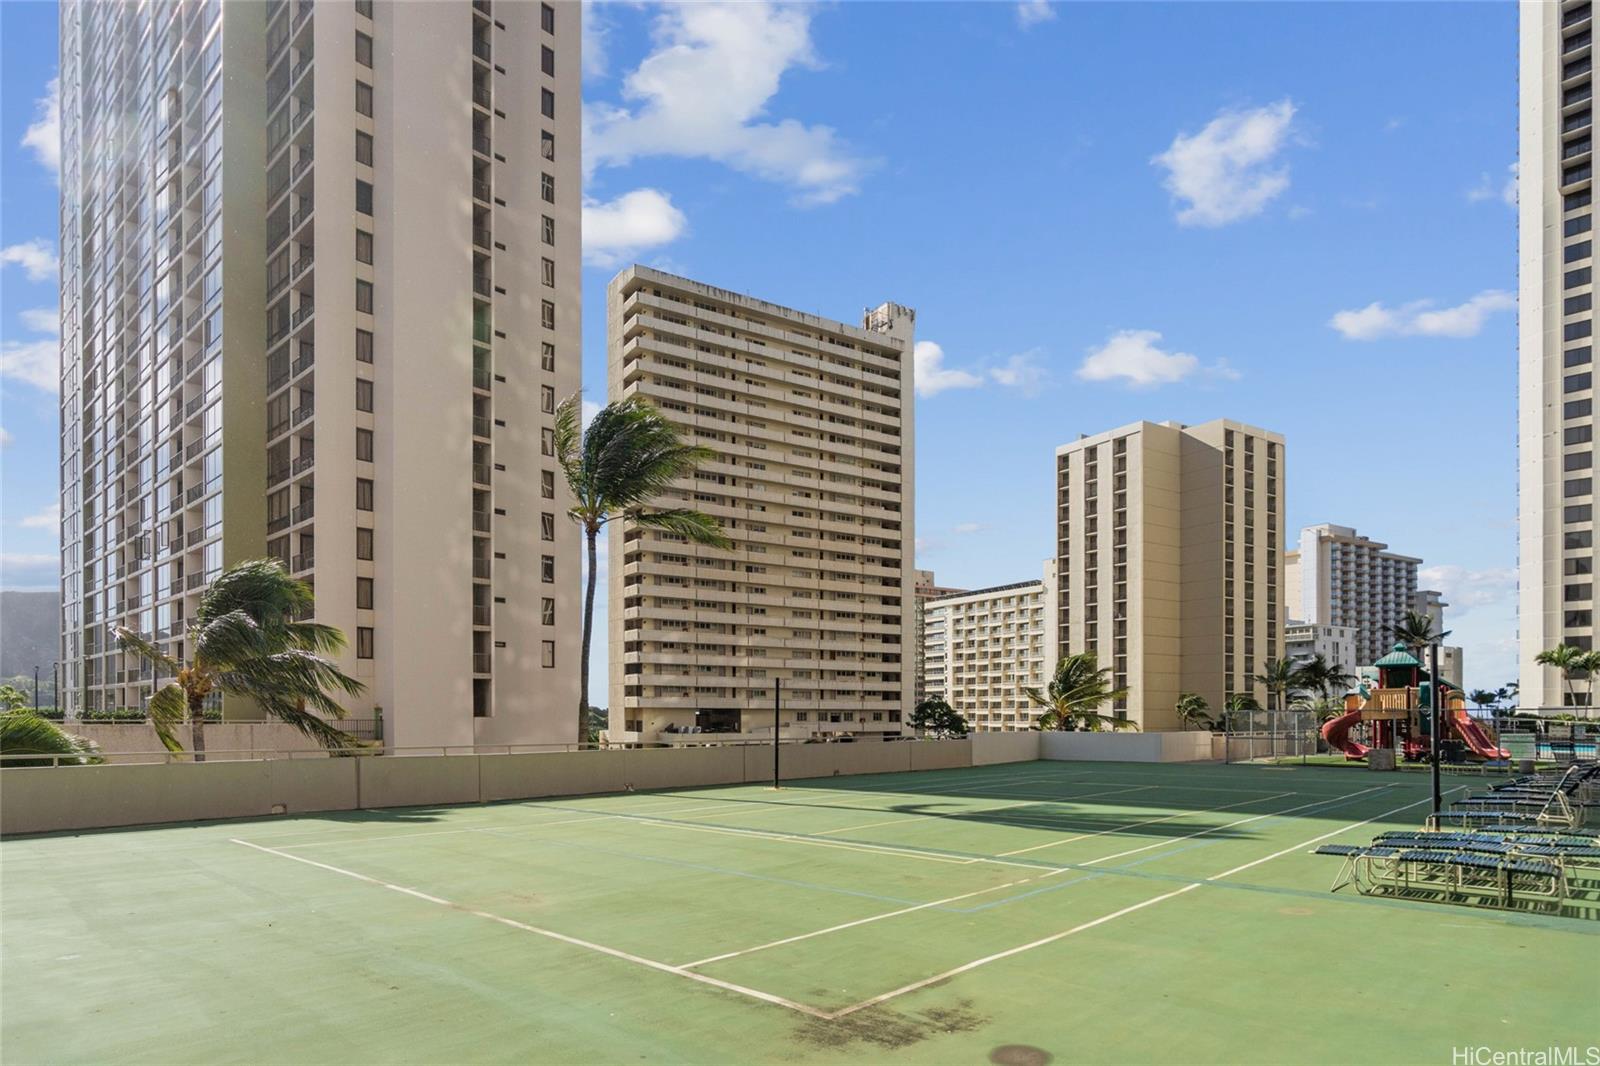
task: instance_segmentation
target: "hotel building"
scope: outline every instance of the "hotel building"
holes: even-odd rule
[[[91,3],[61,4],[62,240],[61,500],[64,696],[69,711],[138,706],[166,679],[116,648],[111,628],[126,624],[181,658],[202,591],[230,563],[271,555],[316,589],[315,617],[349,636],[341,667],[368,686],[349,706],[353,720],[380,720],[391,747],[573,741],[576,729],[579,547],[549,443],[555,401],[579,387],[580,153],[580,13],[577,3],[443,2]],[[224,716],[250,718],[254,709],[230,698]]]
[[[1012,731],[1029,729],[1042,710],[1023,695],[1022,687],[1042,688],[1048,683],[1055,661],[1052,657],[1056,560],[1046,562],[1043,579],[950,594],[929,600],[925,606],[927,619],[923,645],[929,695],[940,695],[976,730]]]
[[[795,732],[899,733],[906,729],[915,689],[913,529],[912,310],[889,302],[865,313],[860,326],[848,325],[636,265],[617,274],[607,292],[609,398],[640,396],[654,402],[690,439],[717,454],[658,501],[659,507],[692,507],[718,518],[735,547],[716,550],[625,521],[610,524],[610,737],[645,741],[688,729],[724,733],[770,732],[775,689],[781,680],[783,728]]]

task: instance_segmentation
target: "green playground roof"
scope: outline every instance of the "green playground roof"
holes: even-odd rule
[[[1396,643],[1390,653],[1379,659],[1374,665],[1378,667],[1409,666],[1416,667],[1421,665],[1418,659],[1411,655],[1403,643]]]

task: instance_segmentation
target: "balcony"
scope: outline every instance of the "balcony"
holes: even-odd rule
[[[472,424],[473,426],[473,435],[482,438],[490,438],[490,419],[483,416],[474,416]]]
[[[474,245],[481,248],[488,249],[492,247],[490,230],[485,227],[474,227],[473,232],[473,241]]]
[[[491,518],[489,512],[479,511],[473,511],[472,522],[474,531],[488,533],[491,528]]]
[[[487,627],[491,625],[491,609],[489,605],[477,605],[475,604],[473,608],[473,625],[481,627]]]
[[[291,471],[290,466],[285,465],[268,469],[266,480],[268,487],[275,486],[290,477]]]
[[[293,557],[292,568],[292,572],[299,573],[312,569],[314,566],[314,552],[304,552]]]
[[[487,275],[475,274],[473,280],[473,289],[476,294],[481,296],[488,297],[491,293],[491,280]]]
[[[487,369],[479,368],[475,367],[473,371],[473,386],[478,389],[486,391],[490,390],[491,374]]]
[[[472,561],[473,579],[486,580],[490,579],[491,573],[491,560],[486,558],[474,558]]]
[[[313,416],[314,412],[314,405],[306,404],[294,410],[291,420],[292,424],[297,426]]]
[[[489,182],[475,179],[472,184],[474,198],[486,203],[491,202],[492,196],[492,189]]]
[[[314,362],[314,350],[303,345],[301,355],[295,359],[291,367],[291,374],[297,376],[312,366]]]
[[[205,578],[203,574],[193,574],[187,576],[185,580],[186,588],[191,591],[201,588],[205,583]]]
[[[474,463],[472,466],[472,475],[474,484],[486,486],[490,484],[490,468],[488,464]]]
[[[313,453],[306,453],[295,459],[292,465],[292,471],[294,475],[298,475],[312,468],[315,461],[315,457]]]
[[[472,93],[472,97],[475,104],[486,109],[491,109],[491,93],[487,86],[474,86]]]
[[[492,654],[488,653],[473,653],[473,670],[475,674],[489,674],[491,671],[492,659]]]
[[[309,520],[314,517],[314,502],[306,502],[295,507],[291,513],[291,518],[292,524]]]
[[[489,137],[485,134],[475,133],[473,137],[473,145],[474,151],[482,155],[487,156],[491,155],[491,142]]]
[[[310,318],[314,312],[314,304],[310,301],[305,301],[301,305],[294,313],[291,324],[292,327],[297,327]]]
[[[185,540],[186,547],[194,547],[200,544],[205,538],[205,534],[203,530],[192,530],[187,533]]]
[[[473,39],[472,48],[474,57],[488,63],[491,58],[491,49],[488,40],[484,39]]]

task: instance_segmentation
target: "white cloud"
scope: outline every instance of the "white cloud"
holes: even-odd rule
[[[28,341],[0,340],[0,377],[15,379],[51,393],[59,390],[59,340],[51,338]]]
[[[54,335],[59,335],[60,329],[60,319],[59,310],[52,308],[36,308],[19,311],[18,317],[21,322],[29,331]]]
[[[0,448],[8,447],[13,443],[14,439],[13,435],[7,430],[0,426]]]
[[[687,219],[664,192],[650,188],[640,188],[624,194],[606,203],[585,198],[582,211],[584,260],[594,265],[613,266],[632,259],[641,251],[662,246],[678,238],[687,228]]]
[[[959,536],[975,534],[983,531],[989,528],[986,524],[975,522],[959,523],[951,529],[951,533]]]
[[[762,121],[783,75],[793,67],[819,68],[809,34],[811,8],[787,4],[737,2],[666,5],[653,26],[655,50],[624,78],[622,93],[626,105],[593,104],[584,109],[585,170],[627,164],[636,158],[655,155],[708,158],[764,179],[793,187],[800,204],[828,203],[855,192],[865,165],[826,126],[805,124],[794,119]]]
[[[24,517],[18,521],[18,525],[24,528],[58,529],[60,521],[61,509],[58,501],[47,506],[40,511]]]
[[[592,419],[600,412],[601,407],[597,402],[588,400],[583,400],[581,404],[581,426],[586,431]]]
[[[37,239],[0,248],[0,264],[16,264],[22,266],[30,281],[47,281],[56,277],[59,265],[55,252],[45,240]]]
[[[1154,330],[1123,330],[1112,335],[1103,346],[1090,349],[1076,376],[1089,381],[1120,380],[1135,388],[1153,387],[1180,381],[1201,367],[1199,359],[1190,353],[1164,350],[1157,345],[1163,335]]]
[[[53,174],[59,176],[60,162],[60,107],[59,78],[54,78],[48,83],[46,95],[35,101],[35,121],[28,126],[20,143],[33,152],[38,162]]]
[[[1466,613],[1474,608],[1488,606],[1508,599],[1515,591],[1517,578],[1514,568],[1490,568],[1474,570],[1455,565],[1437,565],[1419,568],[1418,579],[1420,587],[1440,590],[1447,605],[1446,622],[1448,628],[1450,615]]]
[[[1003,365],[988,369],[989,376],[996,383],[1002,386],[1016,388],[1028,395],[1036,394],[1048,378],[1048,371],[1036,361],[1040,350],[1035,349],[1011,356]]]
[[[945,368],[943,364],[945,353],[940,345],[931,341],[917,341],[914,347],[914,378],[917,395],[924,397],[931,397],[945,390],[975,388],[983,385],[983,379],[977,375],[963,370]]]
[[[1273,164],[1288,141],[1296,108],[1288,99],[1264,107],[1245,111],[1223,111],[1195,135],[1179,134],[1166,151],[1151,161],[1168,172],[1163,184],[1180,204],[1176,219],[1181,225],[1222,226],[1260,213],[1269,202],[1289,188],[1289,166]]]
[[[585,76],[593,78],[604,77],[608,71],[607,41],[610,25],[601,15],[600,4],[596,2],[588,2],[581,5],[581,37],[582,71]]]
[[[1388,336],[1422,336],[1466,338],[1478,335],[1490,314],[1516,309],[1516,296],[1505,290],[1484,290],[1463,303],[1452,307],[1434,308],[1432,300],[1414,301],[1392,309],[1376,301],[1363,308],[1339,311],[1327,323],[1348,340],[1369,341]]]
[[[1053,21],[1056,17],[1056,13],[1049,0],[1021,0],[1015,6],[1015,13],[1018,24],[1024,30],[1029,29],[1042,22]]]
[[[1519,171],[1520,163],[1514,162],[1508,166],[1508,176],[1498,183],[1489,173],[1483,173],[1477,184],[1468,190],[1466,195],[1469,202],[1479,202],[1497,199],[1514,209],[1517,204]]]
[[[59,555],[54,553],[27,554],[19,553],[0,554],[0,586],[10,590],[47,589],[57,587],[59,580]]]

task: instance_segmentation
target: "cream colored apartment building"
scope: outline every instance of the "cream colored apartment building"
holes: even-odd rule
[[[784,731],[874,734],[903,732],[913,704],[916,658],[913,646],[913,496],[912,351],[914,312],[890,303],[865,313],[861,326],[848,325],[636,265],[617,274],[608,290],[608,366],[610,399],[641,396],[658,405],[691,439],[718,454],[657,502],[662,507],[693,507],[716,517],[736,545],[731,551],[707,548],[625,522],[612,523],[609,543],[610,737],[655,740],[665,731],[770,732],[775,689],[781,681]]]
[[[1524,1],[1520,4],[1519,225],[1519,387],[1518,412],[1519,588],[1518,625],[1520,706],[1557,708],[1587,695],[1566,693],[1559,671],[1534,661],[1539,652],[1560,644],[1594,648],[1594,468],[1595,464],[1593,330],[1593,80],[1594,20],[1590,0]]]
[[[919,702],[933,693],[929,686],[929,672],[930,668],[928,632],[927,603],[934,598],[955,594],[966,590],[938,585],[934,570],[918,569],[914,572],[913,601],[913,646],[917,652],[914,702]],[[942,658],[936,665],[938,672],[943,670]],[[934,642],[932,646],[942,649],[942,643]],[[941,679],[935,683],[942,684],[942,672]],[[942,633],[942,621],[939,627]]]
[[[1437,592],[1417,588],[1422,559],[1390,551],[1388,545],[1358,533],[1355,528],[1325,523],[1301,529],[1297,550],[1286,553],[1285,564],[1288,610],[1291,620],[1355,629],[1355,665],[1371,665],[1393,648],[1393,629],[1405,620],[1406,612],[1416,610],[1432,615],[1444,607]]]
[[[928,694],[942,696],[975,730],[1012,731],[1029,729],[1041,710],[1023,695],[1023,687],[1044,688],[1054,667],[1055,581],[1056,560],[1046,562],[1042,579],[944,595],[927,601],[924,655],[926,661]]]
[[[115,649],[110,627],[125,623],[180,656],[201,591],[228,564],[269,554],[316,588],[316,620],[340,627],[351,641],[341,666],[368,686],[349,706],[354,721],[378,719],[392,747],[573,741],[576,733],[578,543],[548,441],[556,399],[579,387],[580,157],[580,11],[576,3],[287,0],[259,3],[112,4],[62,3],[62,552],[64,693],[70,710],[140,705],[163,679]]]
[[[1282,557],[1284,441],[1280,434],[1221,418],[1199,425],[1141,422],[1080,439],[1057,449],[1058,541],[1055,642],[1059,654],[1093,651],[1127,695],[1108,711],[1151,729],[1176,727],[1175,703],[1182,692],[1197,692],[1215,709],[1237,692],[1265,700],[1265,691],[1251,680],[1266,659],[1283,657],[1285,620]]]

